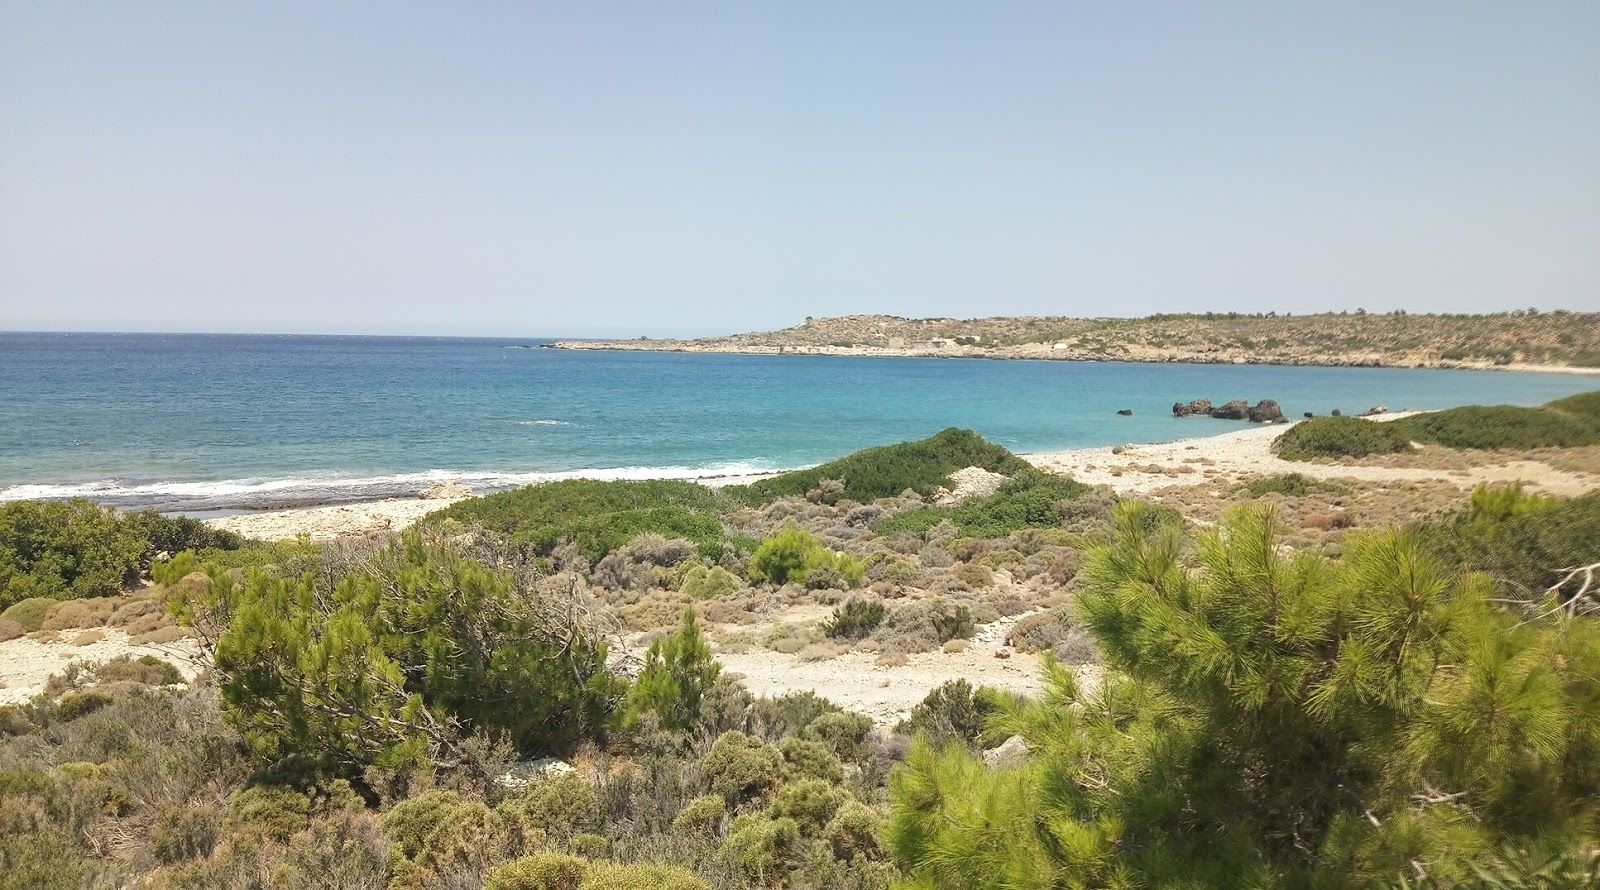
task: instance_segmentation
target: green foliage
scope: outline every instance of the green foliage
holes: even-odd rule
[[[446,518],[481,526],[500,535],[513,544],[546,555],[561,541],[572,540],[592,563],[645,532],[693,541],[702,554],[715,560],[730,541],[719,518],[729,504],[720,493],[705,486],[683,480],[605,481],[575,479],[529,486],[517,490],[461,501],[429,517],[434,520]]]
[[[1570,396],[1547,403],[1544,407],[1595,421],[1600,421],[1600,391],[1594,391]]]
[[[795,821],[788,818],[772,819],[763,814],[750,814],[735,821],[733,830],[719,852],[719,858],[746,880],[760,886],[780,886],[790,863],[801,847],[801,833]]]
[[[1060,527],[1063,521],[1061,504],[1079,499],[1092,488],[1069,477],[1028,467],[1019,470],[992,495],[968,499],[957,505],[946,507],[928,507],[897,513],[875,524],[873,529],[880,535],[908,534],[923,536],[941,522],[948,520],[954,524],[960,536],[975,538],[1003,538],[1023,529]]]
[[[702,763],[702,770],[710,784],[711,791],[721,795],[732,806],[762,795],[781,781],[783,760],[779,751],[744,733],[732,731],[721,735],[714,743]]]
[[[157,552],[185,549],[216,548],[233,549],[243,542],[236,534],[213,529],[194,519],[164,517],[149,511],[123,515],[80,498],[66,502],[20,501],[0,504],[0,609],[29,598],[63,599],[113,595],[136,579]]]
[[[924,497],[949,484],[950,473],[971,466],[1009,475],[1028,468],[1026,463],[1002,447],[991,444],[973,431],[951,427],[925,440],[866,449],[814,468],[784,474],[745,486],[728,488],[730,495],[750,504],[764,504],[788,496],[802,495],[821,487],[824,480],[841,480],[844,486],[832,496],[866,503],[881,498],[897,496],[909,488]]]
[[[534,782],[515,797],[507,799],[501,806],[517,817],[519,823],[557,837],[570,837],[592,827],[599,802],[594,783],[577,773],[567,773]]]
[[[1521,450],[1550,447],[1570,447],[1600,444],[1600,423],[1595,418],[1544,407],[1488,406],[1466,406],[1407,417],[1391,422],[1397,433],[1419,442],[1439,444],[1447,447],[1506,450]]]
[[[743,585],[738,576],[720,566],[693,565],[686,570],[679,588],[681,593],[695,600],[707,600],[731,595],[739,591]]]
[[[1252,498],[1259,498],[1269,494],[1278,494],[1288,497],[1302,497],[1315,492],[1323,492],[1337,494],[1346,493],[1350,490],[1344,485],[1316,480],[1299,473],[1284,473],[1253,480],[1241,486],[1243,493]]]
[[[866,571],[860,562],[847,554],[833,552],[815,536],[793,525],[789,525],[763,541],[751,556],[749,573],[752,581],[766,581],[779,585],[790,583],[806,583],[811,576],[820,572],[830,572],[852,586],[860,585]]]
[[[59,600],[42,597],[30,597],[12,604],[0,613],[0,620],[13,621],[20,625],[24,631],[30,633],[38,631],[51,607]]]
[[[1320,417],[1297,423],[1275,441],[1279,456],[1286,460],[1307,461],[1321,458],[1362,457],[1375,454],[1406,453],[1414,450],[1410,437],[1399,421],[1377,422],[1355,417]]]
[[[837,783],[843,780],[843,766],[827,745],[819,741],[790,736],[780,740],[778,746],[783,762],[783,773],[786,779],[811,778],[831,783]]]
[[[711,890],[711,885],[681,867],[644,864],[622,864],[606,862],[596,862],[589,865],[578,890]]]
[[[823,626],[823,631],[829,638],[860,639],[870,634],[884,619],[887,613],[886,607],[881,600],[852,597],[836,609],[834,614]]]
[[[694,611],[684,611],[679,631],[671,636],[653,641],[646,655],[645,666],[628,693],[624,713],[624,728],[636,731],[645,715],[652,715],[660,729],[682,732],[693,729],[700,719],[702,698],[715,682],[721,670],[699,628]]]
[[[1453,577],[1404,532],[1353,536],[1342,562],[1280,549],[1269,512],[1231,512],[1192,547],[1175,526],[1147,527],[1139,504],[1120,509],[1117,536],[1091,555],[1079,606],[1115,670],[1091,690],[1052,664],[1044,702],[1009,706],[999,723],[1025,738],[1033,753],[1024,768],[993,773],[960,748],[919,744],[893,779],[889,847],[918,886],[1009,887],[1080,886],[1343,888],[1387,886],[1421,868],[1442,886],[1474,877],[1466,862],[1485,861],[1505,842],[1593,843],[1600,796],[1600,628],[1581,618],[1530,623],[1490,601],[1480,576]]]
[[[818,836],[833,817],[849,795],[830,781],[820,778],[802,778],[786,784],[777,791],[768,812],[775,818],[793,819],[803,836]]]
[[[674,829],[701,834],[714,834],[718,831],[727,812],[725,799],[716,793],[695,798],[683,807],[674,819],[672,824]]]
[[[953,742],[972,747],[987,748],[1004,739],[1005,734],[994,735],[989,732],[988,724],[1001,710],[1001,700],[996,691],[987,687],[973,688],[965,679],[956,679],[947,682],[930,692],[893,731],[906,735],[923,735],[938,745],[947,745]]]
[[[588,869],[588,862],[581,858],[553,852],[542,852],[496,867],[489,874],[483,890],[579,890]]]
[[[605,669],[605,647],[580,628],[546,620],[533,593],[515,590],[509,579],[428,541],[414,530],[385,552],[382,569],[348,575],[331,587],[318,585],[311,576],[293,581],[255,570],[237,584],[228,572],[214,575],[196,591],[178,590],[177,610],[196,624],[222,627],[215,651],[225,712],[259,758],[271,764],[297,758],[323,771],[354,772],[367,766],[427,762],[456,741],[452,728],[505,736],[519,751],[532,754],[564,750],[603,731],[622,684]]]
[[[842,804],[824,830],[824,835],[831,845],[835,857],[843,861],[859,858],[877,858],[883,853],[878,838],[883,828],[883,818],[876,810],[851,798]]]
[[[136,578],[148,544],[127,523],[119,521],[116,512],[84,500],[65,502],[20,501],[0,504],[0,608],[28,598],[39,597],[58,599],[111,595]]]
[[[1569,499],[1530,495],[1519,486],[1483,486],[1473,492],[1469,509],[1451,520],[1424,528],[1424,539],[1446,561],[1487,573],[1502,587],[1502,592],[1520,599],[1537,600],[1546,589],[1562,581],[1571,568],[1600,562],[1600,492]],[[1568,584],[1563,590],[1576,590],[1576,584]]]

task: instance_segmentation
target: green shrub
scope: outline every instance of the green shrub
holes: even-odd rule
[[[728,494],[750,504],[764,504],[788,496],[802,495],[820,487],[824,480],[841,480],[844,485],[831,498],[865,502],[896,496],[909,489],[927,497],[937,488],[948,486],[950,473],[972,465],[1008,475],[1028,468],[1028,464],[1002,447],[990,443],[971,430],[949,428],[925,440],[867,449],[810,469],[787,473],[746,486],[729,487]]]
[[[540,780],[528,786],[517,796],[504,801],[502,806],[516,815],[521,824],[533,827],[555,836],[570,837],[594,825],[599,802],[597,791],[591,781],[576,773],[568,773]]]
[[[865,569],[859,561],[848,555],[835,553],[824,545],[817,537],[793,525],[789,525],[764,541],[757,547],[750,560],[750,576],[752,581],[766,581],[779,585],[790,583],[805,583],[813,573],[831,572],[851,586],[859,585],[865,576]]]
[[[224,823],[224,832],[230,835],[246,832],[258,833],[281,843],[308,826],[310,818],[311,802],[307,795],[294,789],[278,786],[256,786],[235,792],[230,799]]]
[[[830,638],[845,639],[860,639],[868,635],[881,624],[888,612],[882,601],[874,599],[864,599],[852,597],[836,610],[833,616],[823,626],[824,633]]]
[[[787,818],[771,819],[762,814],[751,814],[735,821],[734,828],[719,851],[719,859],[747,880],[761,886],[776,886],[781,884],[792,860],[801,846],[801,834],[795,821]]]
[[[579,890],[589,866],[586,860],[573,856],[551,852],[540,852],[497,867],[490,871],[483,890]]]
[[[803,836],[819,836],[825,825],[830,821],[849,795],[832,782],[819,778],[802,778],[785,784],[778,790],[769,809],[774,818],[788,818],[793,819]]]
[[[504,840],[504,821],[481,800],[468,799],[453,791],[435,790],[401,802],[383,816],[380,822],[392,840],[396,852],[417,865],[433,870],[491,859]]]
[[[1600,444],[1600,424],[1590,417],[1559,410],[1510,406],[1467,406],[1406,417],[1384,425],[1395,427],[1395,432],[1416,441],[1456,448],[1515,450],[1550,447],[1570,447]]]
[[[1241,486],[1243,493],[1252,498],[1259,498],[1269,494],[1278,494],[1288,497],[1303,497],[1314,492],[1345,493],[1350,489],[1342,485],[1316,480],[1299,473],[1285,473],[1253,480]]]
[[[783,759],[784,774],[786,778],[812,778],[834,783],[843,781],[843,766],[826,745],[819,741],[788,736],[781,739],[777,744]]]
[[[1007,644],[1021,652],[1030,653],[1050,650],[1067,639],[1068,635],[1077,623],[1068,607],[1059,606],[1020,619],[1014,624],[1006,640]]]
[[[58,721],[67,722],[86,716],[111,704],[112,697],[104,693],[92,691],[65,695],[60,698],[55,714]]]
[[[14,603],[0,613],[0,619],[16,622],[27,633],[37,632],[41,627],[48,612],[59,600],[42,597],[31,597]]]
[[[184,516],[168,517],[151,510],[143,510],[122,515],[121,519],[132,531],[146,542],[145,558],[147,562],[154,555],[163,552],[174,555],[183,551],[236,550],[245,545],[245,539],[236,533],[211,526],[200,520]]]
[[[1594,421],[1600,421],[1600,391],[1593,391],[1574,395],[1547,403],[1544,407]],[[1595,356],[1600,359],[1600,352]]]
[[[135,579],[148,544],[126,523],[119,520],[115,511],[84,500],[65,502],[22,501],[0,504],[0,608],[31,597],[63,598],[111,595]]]
[[[429,516],[431,521],[448,518],[494,531],[512,543],[546,555],[562,540],[572,540],[592,563],[641,535],[648,533],[693,541],[703,556],[716,560],[726,544],[735,541],[727,536],[720,518],[729,504],[723,495],[707,487],[683,480],[607,481],[573,479],[536,485],[484,497],[464,500]]]
[[[731,806],[762,795],[782,779],[783,758],[779,751],[754,738],[737,731],[730,731],[717,739],[701,764],[702,771],[709,782],[712,791],[723,796]]]
[[[873,726],[872,719],[863,714],[843,711],[837,711],[820,715],[805,727],[802,734],[804,738],[819,741],[836,757],[842,760],[858,760],[865,754],[866,740]]]
[[[1409,437],[1398,422],[1377,422],[1355,417],[1322,417],[1303,421],[1293,426],[1275,441],[1279,456],[1286,460],[1311,460],[1322,458],[1361,457],[1376,454],[1403,453],[1414,450]]]
[[[1028,467],[1019,470],[992,495],[968,499],[955,506],[921,508],[892,515],[874,525],[874,530],[881,535],[908,534],[923,537],[942,521],[950,520],[960,536],[972,538],[1003,538],[1027,528],[1048,528],[1061,526],[1064,518],[1061,505],[1079,500],[1090,491],[1091,487],[1065,476]]]
[[[755,701],[752,708],[752,716],[756,723],[764,726],[764,732],[770,739],[801,734],[810,724],[825,714],[843,712],[841,707],[809,690],[783,694],[774,698],[763,698]]]
[[[1576,498],[1561,499],[1528,494],[1517,485],[1505,486],[1482,486],[1473,492],[1469,509],[1449,520],[1424,526],[1421,537],[1445,562],[1486,573],[1508,594],[1519,599],[1538,599],[1543,591],[1563,580],[1569,568],[1600,562],[1600,493],[1593,492]],[[1576,584],[1563,588],[1570,594]]]
[[[683,807],[674,819],[672,825],[675,830],[701,834],[714,834],[718,831],[727,812],[725,799],[716,793],[695,798]]]
[[[719,566],[694,565],[686,570],[679,591],[692,599],[699,600],[713,599],[731,595],[739,591],[743,585],[737,575]]]
[[[161,808],[150,826],[148,835],[152,852],[159,862],[167,864],[209,856],[219,839],[221,819],[220,814],[214,810],[192,805],[174,805]]]
[[[711,885],[683,868],[648,864],[622,864],[597,861],[590,866],[578,890],[711,890]]]
[[[937,743],[960,742],[968,746],[989,747],[987,742],[1000,740],[987,738],[987,723],[1001,710],[996,691],[985,687],[974,689],[965,679],[952,680],[933,690],[913,709],[908,717],[895,726],[894,732],[905,735],[924,734]]]
[[[659,727],[671,731],[688,731],[700,720],[702,698],[715,682],[721,670],[699,628],[694,610],[684,611],[679,631],[672,636],[652,642],[646,656],[644,668],[628,692],[624,710],[624,727],[631,730],[637,729],[645,715],[653,715]]]
[[[858,857],[871,859],[880,858],[883,852],[878,837],[882,830],[883,817],[870,807],[853,799],[845,800],[824,830],[824,836],[832,846],[834,856],[839,860],[847,862]]]

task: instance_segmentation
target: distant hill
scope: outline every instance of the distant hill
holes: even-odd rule
[[[945,318],[917,319],[875,315],[814,319],[784,330],[688,340],[560,341],[557,348],[772,354],[885,355],[1163,362],[1473,368],[1525,365],[1600,367],[1600,313],[1518,311],[1485,315],[1368,314],[1363,312],[1309,315],[1214,313],[1191,315],[1158,315],[1140,319],[1044,317],[1000,317],[962,320]]]

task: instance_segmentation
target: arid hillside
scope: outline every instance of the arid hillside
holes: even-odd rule
[[[1482,367],[1520,365],[1600,367],[1600,313],[1542,312],[1531,309],[1491,315],[1331,314],[1297,316],[1222,314],[1153,316],[1141,319],[1042,317],[1001,317],[978,319],[910,319],[881,315],[812,319],[785,330],[689,340],[562,341],[558,348],[709,352],[932,356],[1164,362],[1242,363],[1416,367]]]

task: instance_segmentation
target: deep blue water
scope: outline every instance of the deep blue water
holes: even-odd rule
[[[865,447],[923,437],[949,426],[966,426],[1020,453],[1226,433],[1241,425],[1207,418],[1174,420],[1173,401],[1275,398],[1291,418],[1305,411],[1435,408],[1477,403],[1535,404],[1600,386],[1600,379],[1566,375],[1380,369],[588,352],[526,348],[541,341],[437,338],[0,333],[0,498],[87,496],[112,504],[193,510],[281,505],[412,493],[441,479],[457,479],[482,490],[571,474],[614,478],[732,474],[807,466]]]

